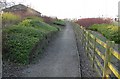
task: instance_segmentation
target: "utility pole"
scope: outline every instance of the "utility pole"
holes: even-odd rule
[[[0,3],[0,78],[2,78],[2,15],[3,11],[2,10],[5,6],[3,2],[1,0]]]
[[[2,78],[2,28],[1,30],[2,26],[2,7],[3,5],[1,1],[0,2],[0,78]]]
[[[120,0],[118,3],[118,26],[120,26]],[[120,30],[120,29],[119,28],[119,30]]]
[[[120,28],[120,0],[118,3],[118,25]],[[118,61],[119,65],[118,63],[118,71],[120,71],[120,61]],[[118,29],[118,32],[120,32],[120,29]],[[118,48],[120,48],[120,45],[118,45]],[[120,52],[120,51],[119,50],[119,52]]]

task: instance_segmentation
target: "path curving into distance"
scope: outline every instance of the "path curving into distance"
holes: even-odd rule
[[[72,26],[68,21],[66,24],[66,26],[63,30],[63,31],[58,34],[57,38],[53,41],[51,43],[48,47],[44,53],[46,54],[45,56],[40,59],[39,60],[36,64],[31,65],[27,68],[22,71],[22,76],[25,77],[80,77],[80,75],[79,62],[78,52],[75,38],[74,33]]]

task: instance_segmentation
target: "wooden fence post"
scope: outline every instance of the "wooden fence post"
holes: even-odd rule
[[[81,27],[80,25],[79,29],[80,41],[81,43],[81,37],[82,39],[81,34]]]
[[[84,29],[82,27],[82,45],[84,49]]]
[[[82,35],[83,37],[83,29],[81,27],[83,26],[80,27],[81,35],[81,42],[83,42],[82,37],[83,39]]]
[[[78,34],[78,38],[80,42],[81,40],[81,38],[80,27],[76,26],[79,28],[77,28],[78,32],[77,31]]]
[[[104,64],[103,75],[103,79],[106,79],[106,75],[107,77],[110,73],[111,75],[111,72],[108,66],[108,62],[110,62],[111,58],[111,47],[113,47],[114,43],[114,41],[107,41],[106,44],[107,42],[107,46],[105,54]]]
[[[87,47],[86,42],[87,42],[86,35],[86,30],[84,28],[84,49],[86,52],[86,45]]]
[[[82,26],[79,27],[79,33],[80,31],[79,35],[80,33],[80,42],[82,42],[82,32],[81,28]]]
[[[88,57],[89,51],[89,39],[90,41],[89,36],[89,30],[87,33],[87,46],[86,51]]]
[[[77,36],[77,32],[76,27],[78,26],[73,26],[74,31],[75,35],[76,36]]]
[[[86,35],[85,31],[85,28],[83,28],[83,46],[85,51],[86,41],[85,33]]]
[[[94,69],[94,64],[96,51],[95,52],[96,48],[96,36],[93,41],[94,43],[93,42],[94,48],[93,46],[93,51],[92,58],[93,56],[92,66]]]

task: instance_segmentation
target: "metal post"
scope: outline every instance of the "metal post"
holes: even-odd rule
[[[3,11],[2,13],[2,8],[0,8],[0,78],[2,78],[2,15]],[[1,7],[1,6],[0,5],[0,7]]]

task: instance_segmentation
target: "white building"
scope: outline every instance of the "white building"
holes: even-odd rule
[[[118,20],[119,20],[118,24],[120,27],[120,0],[118,3]]]

